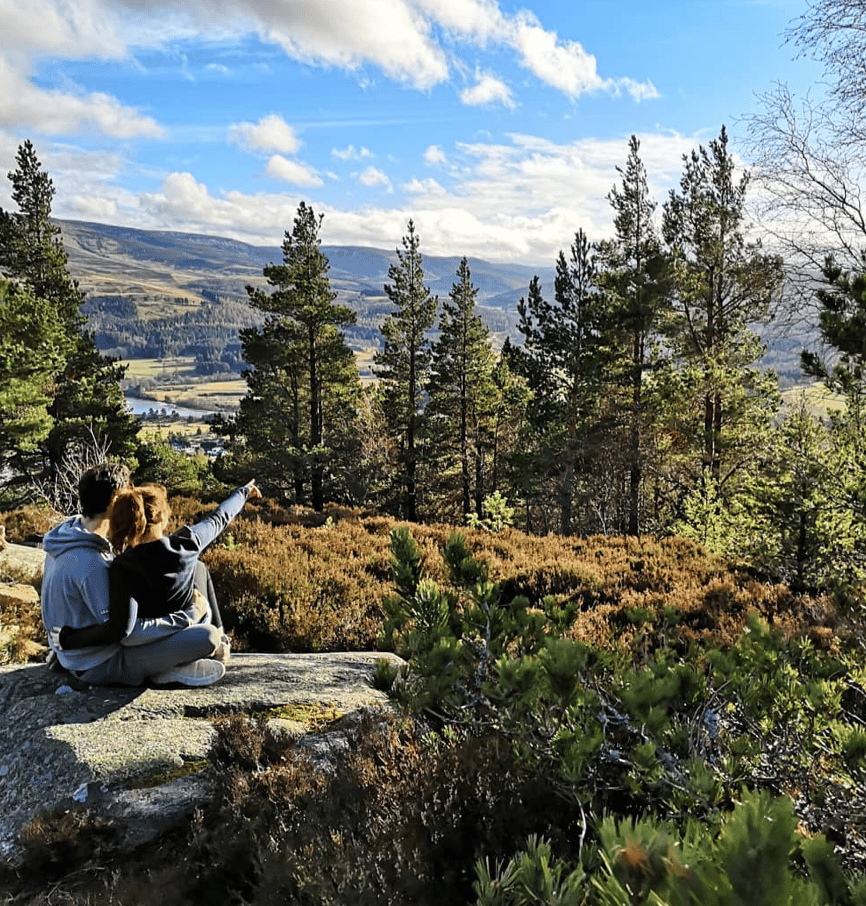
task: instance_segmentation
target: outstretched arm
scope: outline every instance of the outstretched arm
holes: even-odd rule
[[[239,513],[248,499],[256,499],[262,496],[253,479],[245,485],[235,491],[211,513],[193,526],[181,529],[172,537],[178,537],[184,535],[190,536],[195,539],[198,551],[202,551],[217,538],[220,534]]]

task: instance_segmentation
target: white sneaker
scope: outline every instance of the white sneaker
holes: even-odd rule
[[[150,679],[157,684],[164,684],[177,683],[187,686],[205,686],[213,684],[223,677],[225,673],[225,666],[217,660],[203,658],[179,665],[169,670],[153,675]]]
[[[224,634],[222,635],[220,645],[211,656],[211,659],[221,662],[225,666],[229,664],[231,652],[230,639]]]

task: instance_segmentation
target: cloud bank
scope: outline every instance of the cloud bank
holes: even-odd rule
[[[653,85],[627,76],[601,77],[595,58],[576,41],[562,38],[525,11],[509,17],[491,0],[334,0],[326,5],[314,0],[186,0],[181,4],[143,0],[39,0],[23,5],[19,0],[0,0],[0,127],[25,127],[50,135],[87,133],[94,130],[116,138],[161,139],[165,130],[152,117],[103,93],[86,92],[78,86],[46,87],[35,78],[41,63],[47,59],[132,61],[138,48],[163,48],[194,37],[220,40],[247,34],[279,47],[290,58],[314,66],[358,71],[371,66],[397,82],[424,91],[449,80],[464,64],[456,55],[462,50],[495,46],[515,54],[520,65],[546,85],[574,99],[588,92],[626,93],[638,101],[657,96]],[[461,95],[466,104],[514,104],[510,89],[493,75],[484,74]],[[290,136],[267,138],[268,125],[260,123],[235,139],[252,143],[272,141],[271,152],[292,153]]]

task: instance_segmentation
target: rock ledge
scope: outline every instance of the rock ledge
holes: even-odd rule
[[[349,714],[366,706],[387,704],[386,696],[370,685],[376,660],[384,658],[401,664],[393,654],[375,652],[315,654],[233,654],[224,678],[217,684],[199,689],[183,688],[71,687],[67,678],[41,665],[0,666],[0,812],[4,817],[0,831],[0,860],[12,866],[20,859],[19,832],[38,812],[83,805],[94,809],[116,827],[121,849],[130,849],[152,839],[190,815],[211,793],[207,770],[170,779],[179,767],[205,759],[216,734],[210,718],[232,714],[252,715],[285,706],[298,712]],[[328,744],[303,721],[275,719],[279,731],[308,736],[310,747],[326,757]]]

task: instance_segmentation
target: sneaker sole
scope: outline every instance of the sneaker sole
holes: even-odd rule
[[[211,673],[200,676],[191,676],[180,671],[167,671],[152,678],[153,682],[158,685],[178,684],[190,687],[200,687],[210,685],[221,679],[225,674],[225,667],[218,661],[213,662],[219,665],[219,670],[214,668]]]

